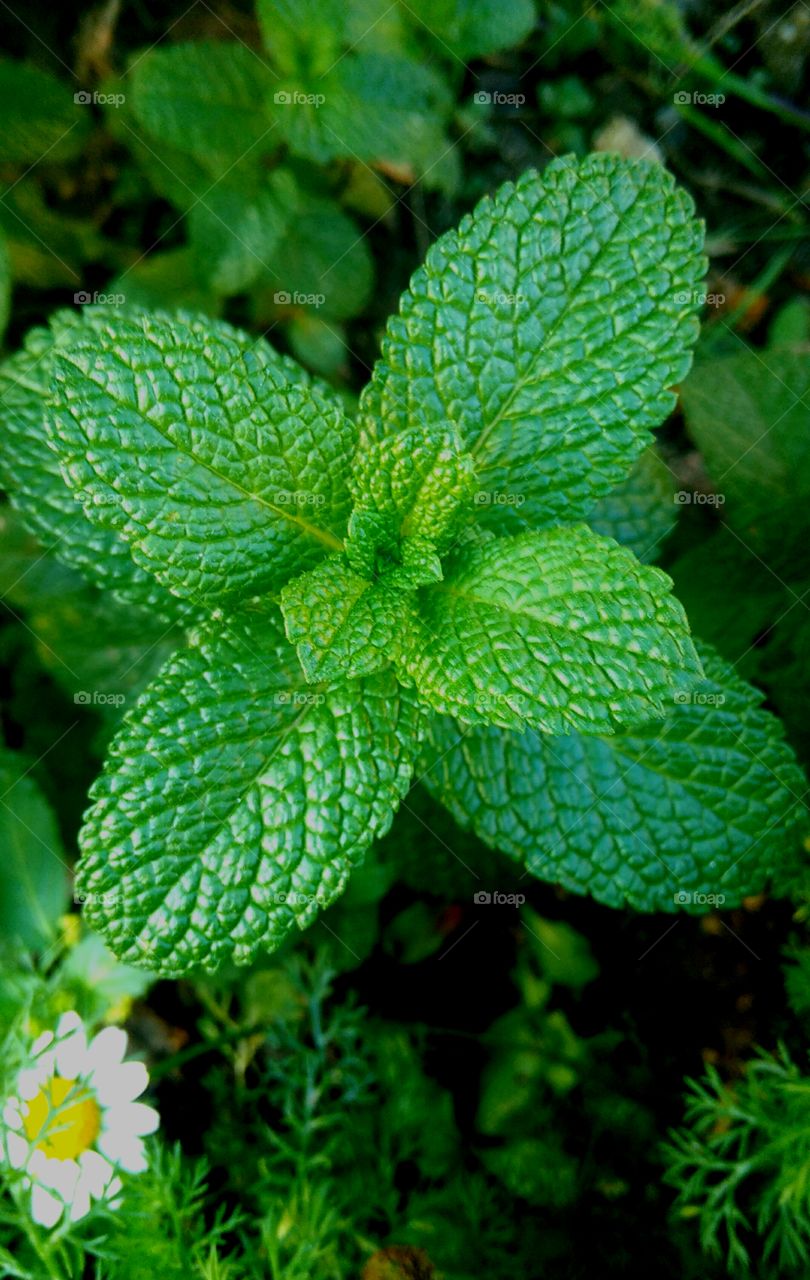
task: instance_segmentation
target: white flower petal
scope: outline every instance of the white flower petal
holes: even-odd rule
[[[82,1018],[74,1011],[68,1011],[62,1014],[57,1025],[56,1032],[57,1038],[62,1038],[79,1029],[83,1028]]]
[[[21,1169],[25,1164],[29,1154],[29,1144],[20,1134],[10,1131],[5,1135],[5,1145],[8,1161],[12,1168]]]
[[[110,1026],[99,1031],[89,1045],[87,1060],[89,1068],[94,1071],[102,1067],[118,1065],[122,1063],[127,1047],[127,1035],[121,1028]]]
[[[32,1190],[31,1209],[33,1220],[40,1225],[47,1228],[53,1227],[59,1220],[62,1215],[63,1203],[41,1186],[35,1185]]]
[[[19,1074],[17,1084],[17,1090],[22,1100],[29,1101],[38,1094],[52,1072],[52,1063],[48,1061],[43,1061],[32,1067],[23,1069]]]
[[[131,1103],[144,1092],[148,1084],[149,1078],[147,1070],[143,1063],[132,1061],[114,1067],[96,1071],[91,1078],[90,1082],[102,1107],[114,1107]]]
[[[15,1098],[9,1098],[6,1102],[4,1106],[2,1115],[4,1124],[8,1127],[15,1129],[20,1129],[23,1123],[22,1114],[19,1101]]]
[[[37,1172],[37,1179],[44,1186],[56,1191],[64,1201],[70,1201],[74,1195],[80,1174],[79,1166],[75,1160],[62,1160],[50,1157],[46,1159],[45,1166]]]
[[[114,1171],[112,1165],[101,1155],[97,1151],[87,1150],[80,1155],[79,1162],[81,1173],[81,1183],[95,1199],[101,1199],[104,1195],[112,1181]]]
[[[115,1130],[100,1133],[97,1141],[97,1145],[100,1151],[117,1166],[130,1173],[140,1173],[145,1171],[148,1166],[145,1156],[144,1144],[139,1138],[130,1134]]]
[[[121,1131],[126,1134],[141,1136],[153,1133],[158,1129],[160,1122],[159,1113],[153,1108],[142,1103],[133,1102],[109,1108],[105,1113],[103,1119],[103,1128],[109,1130]]]
[[[57,1073],[64,1079],[73,1080],[80,1076],[86,1068],[87,1054],[87,1041],[84,1029],[80,1027],[69,1035],[57,1045],[55,1052],[55,1060]]]
[[[31,1048],[32,1055],[36,1056],[43,1052],[53,1042],[54,1036],[53,1031],[47,1030],[39,1035],[35,1040]]]
[[[107,1195],[108,1199],[119,1195],[119,1193],[123,1191],[123,1184],[121,1179],[117,1176],[112,1179],[107,1188]],[[115,1206],[120,1205],[121,1201],[117,1201]],[[109,1203],[113,1203],[111,1199]]]

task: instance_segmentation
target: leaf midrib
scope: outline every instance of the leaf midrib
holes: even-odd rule
[[[639,186],[630,204],[620,213],[613,231],[608,239],[602,242],[586,269],[568,292],[564,306],[544,336],[542,343],[535,355],[538,360],[569,314],[571,306],[601,260],[602,256],[622,227],[627,216],[632,213],[641,197],[646,192],[647,184],[645,180]],[[470,443],[468,447],[472,455],[477,458],[492,434],[507,415],[515,400],[536,375],[528,372],[523,379],[516,379],[506,399],[491,422],[486,424],[475,441]]]
[[[95,379],[90,372],[76,364],[68,352],[61,352],[60,356],[71,364],[75,370],[90,381],[99,391],[120,408],[134,413],[172,447],[178,453],[190,459],[193,463],[209,473],[223,484],[232,488],[245,498],[265,508],[289,523],[298,527],[305,533],[332,551],[341,551],[345,548],[342,540],[327,530],[319,529],[305,520],[269,502],[258,494],[246,489],[231,477],[223,475],[216,467],[193,453],[183,449],[167,434],[162,425],[143,415],[140,410],[114,394],[104,385]],[[67,405],[67,411],[82,431],[73,411],[73,406]]]

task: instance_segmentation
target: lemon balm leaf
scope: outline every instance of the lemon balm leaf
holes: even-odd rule
[[[462,550],[444,564],[444,580],[421,590],[413,616],[405,619],[398,663],[402,679],[413,682],[421,698],[437,711],[454,715],[466,723],[489,723],[517,729],[528,725],[550,733],[564,733],[574,729],[592,733],[612,733],[623,724],[661,714],[674,689],[690,685],[702,674],[682,608],[670,593],[671,581],[658,569],[642,566],[628,550],[582,526],[530,532],[511,538],[494,538]]]
[[[457,435],[450,427],[426,429],[417,427],[399,435],[377,440],[365,438],[361,440],[353,467],[352,487],[356,511],[372,512],[389,519],[398,536],[419,536],[429,538],[440,551],[446,550],[470,516],[476,489],[473,461],[462,449]]]
[[[433,245],[401,301],[399,314],[390,320],[373,376],[361,399],[361,428],[373,437],[452,421],[474,462],[482,488],[494,494],[519,496],[521,503],[493,502],[478,515],[491,528],[506,531],[586,517],[595,502],[621,480],[675,404],[672,388],[688,371],[697,331],[698,284],[705,270],[701,224],[694,218],[692,201],[660,166],[597,153],[580,160],[570,157],[552,161],[540,176],[532,171],[501,187]]]
[[[0,365],[0,480],[27,529],[62,562],[82,574],[88,581],[131,603],[151,608],[161,616],[172,619],[188,614],[188,608],[134,563],[127,542],[114,530],[89,520],[86,513],[88,494],[71,492],[62,478],[58,456],[50,449],[47,428],[52,355],[57,337],[65,337],[82,322],[74,312],[59,312],[52,318],[50,329],[37,328],[30,331],[22,348]]]
[[[86,914],[121,959],[170,975],[198,967],[212,971],[226,961],[244,964],[260,950],[273,950],[295,928],[304,928],[343,892],[351,869],[359,864],[374,837],[384,832],[409,784],[419,722],[415,705],[390,672],[333,685],[308,686],[294,651],[273,619],[234,615],[225,626],[214,622],[200,633],[197,644],[173,657],[141,699],[112,744],[105,771],[92,790],[93,803],[80,838],[82,854],[79,889],[86,897]]]
[[[262,113],[261,105],[275,77],[265,58],[240,41],[199,40],[152,48],[135,60],[130,79],[131,108],[138,124],[148,133],[153,146],[167,146],[194,157],[211,173],[209,187],[238,165],[255,164],[262,151],[271,151],[277,144],[272,124]]]
[[[761,707],[762,697],[707,646],[699,646],[706,679],[692,689],[676,691],[665,721],[632,727],[609,737],[574,734],[563,738],[534,732],[511,733],[488,727],[467,728],[448,718],[431,723],[419,777],[464,828],[470,828],[486,843],[523,862],[533,874],[616,907],[628,905],[642,911],[707,910],[712,905],[737,906],[745,895],[759,892],[798,851],[797,823],[805,817],[806,781],[777,719]]]
[[[85,324],[55,349],[52,439],[66,483],[85,498],[85,512],[95,523],[128,541],[134,561],[177,595],[203,605],[229,604],[271,590],[341,547],[350,507],[348,477],[355,432],[335,394],[310,379],[294,362],[277,354],[261,339],[254,339],[224,323],[183,314],[156,315],[118,316]]]

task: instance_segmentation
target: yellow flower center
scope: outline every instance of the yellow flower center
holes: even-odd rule
[[[28,1103],[23,1122],[27,1138],[48,1157],[63,1160],[73,1159],[92,1146],[100,1130],[101,1113],[97,1103],[84,1084],[55,1075],[42,1090]]]

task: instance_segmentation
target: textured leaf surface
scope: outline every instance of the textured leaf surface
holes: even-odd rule
[[[140,701],[113,743],[106,770],[93,789],[94,802],[81,836],[80,890],[88,896],[86,912],[119,957],[170,974],[200,966],[211,971],[227,960],[245,964],[259,948],[274,950],[293,927],[304,928],[343,891],[351,868],[358,865],[372,839],[386,830],[409,781],[417,713],[390,673],[329,688],[307,686],[292,648],[270,621],[237,616],[223,629],[213,626],[201,635],[197,646],[175,656]]]
[[[416,535],[429,538],[440,551],[447,546],[468,515],[475,488],[475,478],[472,459],[460,450],[458,437],[452,430],[437,428],[426,430],[418,428],[378,441],[362,440],[355,460],[352,484],[356,511],[369,511],[393,519],[398,535],[404,537]]]
[[[223,323],[185,315],[121,316],[79,331],[55,354],[56,376],[53,439],[66,478],[77,493],[86,495],[85,512],[102,526],[120,533],[131,545],[133,558],[175,593],[199,603],[229,602],[271,590],[340,546],[350,505],[347,475],[355,435],[335,395],[314,385],[295,363],[276,354],[264,341],[253,339]]]
[[[3,851],[0,866],[0,934],[4,939],[15,940],[30,948],[38,948],[55,938],[57,918],[67,909],[68,868],[55,817],[47,801],[19,758],[4,749],[0,754],[0,847]]]
[[[761,709],[761,695],[734,674],[733,669],[704,646],[701,651],[707,677],[686,702],[676,702],[664,723],[634,728],[610,738],[584,736],[550,737],[530,731],[520,735],[489,728],[466,729],[447,718],[431,727],[422,781],[464,827],[471,827],[483,841],[525,862],[531,873],[614,906],[629,905],[641,910],[707,910],[705,895],[723,895],[726,907],[763,888],[770,876],[796,853],[796,820],[802,817],[806,782],[776,718]]]
[[[342,556],[332,557],[286,585],[282,590],[280,600],[288,639],[296,645],[299,659],[307,678],[312,681],[370,674],[388,662],[393,655],[395,640],[411,610],[410,597],[416,587],[442,578],[441,564],[432,544],[425,539],[414,537],[403,539],[400,550],[402,558],[371,579],[360,573]]]
[[[614,489],[598,502],[588,517],[588,523],[595,532],[611,537],[634,552],[641,561],[646,563],[655,559],[661,543],[676,524],[678,508],[675,502],[675,481],[672,473],[653,447],[640,456],[629,475]]]
[[[47,401],[55,332],[68,332],[81,323],[75,313],[58,313],[52,322],[53,331],[33,328],[27,336],[24,347],[0,366],[0,483],[9,493],[28,530],[60,561],[77,570],[91,583],[173,619],[189,611],[134,562],[127,544],[114,530],[101,527],[87,519],[84,500],[80,502],[63,480],[58,459],[49,446],[46,428]]]
[[[131,78],[131,106],[136,119],[159,147],[162,143],[194,156],[211,172],[212,180],[221,178],[227,169],[263,145],[266,151],[278,145],[278,136],[262,108],[274,75],[263,57],[239,41],[202,41],[155,47],[135,61]]]
[[[490,527],[514,531],[534,523],[585,518],[597,499],[621,480],[675,403],[670,387],[686,375],[697,330],[697,284],[705,268],[701,227],[693,218],[691,200],[659,166],[594,153],[580,162],[569,158],[552,161],[541,176],[531,172],[502,187],[432,246],[389,326],[372,380],[361,398],[362,423],[368,434],[387,434],[418,425],[454,424],[475,462],[482,489],[520,499],[520,504],[493,500],[479,515]]]
[[[611,733],[622,724],[660,714],[675,688],[689,686],[701,674],[682,608],[669,593],[670,581],[660,570],[642,566],[628,551],[578,525],[489,540],[445,562],[445,581],[421,591],[417,620],[405,628],[400,660],[403,677],[414,681],[419,695],[437,711],[456,715],[467,723],[491,723],[513,728],[528,725],[556,734],[578,729],[593,733]]]
[[[402,592],[369,580],[354,571],[343,556],[330,559],[286,585],[280,596],[288,640],[294,644],[305,675],[309,681],[331,680],[344,676],[370,674],[385,664],[402,610]]]

